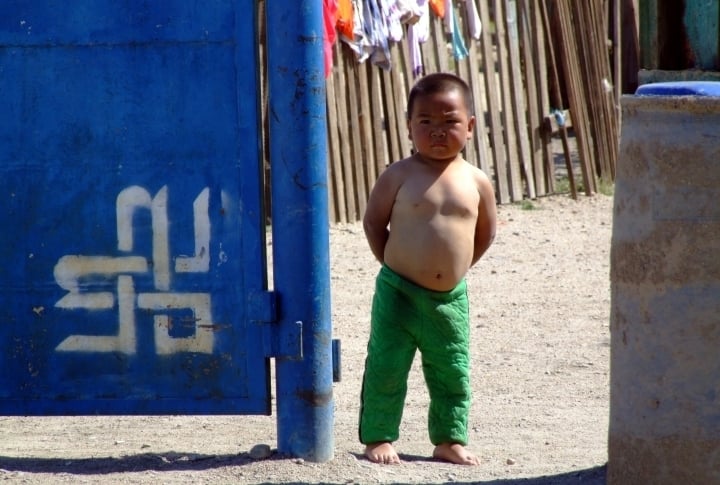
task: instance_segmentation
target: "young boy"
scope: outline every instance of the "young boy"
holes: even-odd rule
[[[361,398],[359,433],[368,460],[379,463],[399,463],[400,459],[391,442],[397,441],[407,387],[407,378],[416,350],[421,351],[423,372],[430,396],[428,423],[430,439],[435,446],[433,458],[459,464],[477,465],[480,461],[465,449],[471,388],[469,378],[469,309],[464,276],[492,244],[496,228],[496,206],[493,186],[484,172],[464,160],[460,152],[472,136],[475,123],[470,90],[462,79],[448,73],[435,73],[421,78],[411,91],[407,102],[407,125],[415,150],[413,155],[390,165],[379,177],[370,194],[363,223],[370,249],[382,265],[377,278],[372,308],[371,327]]]

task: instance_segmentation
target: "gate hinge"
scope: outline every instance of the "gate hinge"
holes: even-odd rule
[[[263,325],[263,341],[265,357],[281,358],[299,361],[303,359],[303,322],[297,321],[281,325],[273,324],[267,324]]]
[[[248,304],[249,320],[261,325],[263,351],[266,357],[285,358],[296,360],[302,360],[303,356],[302,347],[302,331],[303,325],[301,321],[281,324],[278,323],[279,306],[277,293],[273,291],[257,292],[250,293]]]
[[[272,291],[251,291],[248,296],[247,306],[248,310],[248,319],[255,322],[268,323],[277,321],[277,294]]]

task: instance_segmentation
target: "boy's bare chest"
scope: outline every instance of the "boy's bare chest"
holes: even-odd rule
[[[416,179],[407,181],[398,192],[395,203],[396,209],[419,216],[432,216],[437,215],[444,216],[471,217],[476,215],[479,201],[479,193],[474,183],[470,180],[456,177],[452,179],[444,178],[431,179],[420,177]]]

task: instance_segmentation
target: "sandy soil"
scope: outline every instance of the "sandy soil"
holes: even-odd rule
[[[378,266],[367,247],[359,224],[335,226],[331,229],[333,335],[342,340],[342,381],[335,385],[335,459],[322,465],[273,454],[264,459],[252,459],[249,452],[257,443],[276,448],[275,417],[66,417],[0,418],[0,479],[16,483],[444,483],[526,484],[537,485],[604,484],[607,453],[609,330],[609,255],[612,209],[611,196],[582,197],[577,201],[561,195],[499,208],[499,231],[495,244],[468,276],[471,304],[474,401],[470,418],[470,449],[482,459],[481,467],[464,467],[432,461],[425,421],[428,400],[419,367],[412,370],[409,396],[397,449],[405,463],[394,466],[373,465],[362,458],[362,447],[356,440],[358,399],[374,279]]]

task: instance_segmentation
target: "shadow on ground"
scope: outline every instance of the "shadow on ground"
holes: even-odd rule
[[[25,458],[0,456],[0,470],[33,473],[64,473],[80,475],[87,475],[151,471],[182,471],[203,470],[231,466],[242,466],[255,461],[246,453],[231,455],[209,455],[189,453],[166,452],[164,453],[148,453],[118,457],[99,457],[75,459],[59,458]]]
[[[477,482],[466,482],[469,483],[474,483],[478,485],[572,485],[580,484],[583,485],[606,485],[606,466],[602,465],[594,468],[570,472],[563,474],[530,478],[514,479],[507,479]]]
[[[209,455],[169,452],[160,454],[150,453],[120,457],[101,457],[76,459],[54,458],[25,458],[0,456],[0,471],[13,472],[88,475],[100,475],[116,473],[153,471],[157,472],[170,471],[180,471],[207,470],[215,468],[246,465],[255,461],[246,453],[231,455]],[[606,465],[588,469],[575,471],[557,475],[528,478],[506,479],[475,482],[453,482],[453,485],[578,485],[605,485]],[[267,460],[283,460],[288,458],[281,455],[274,455]],[[409,461],[415,461],[410,457],[402,457]]]

